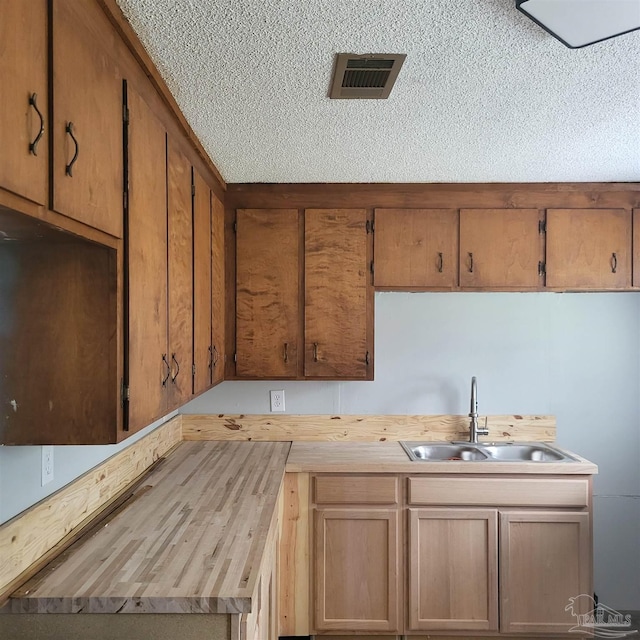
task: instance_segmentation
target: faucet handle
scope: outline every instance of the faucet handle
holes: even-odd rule
[[[489,435],[489,430],[487,424],[488,418],[489,417],[485,416],[484,423],[484,427],[477,430],[478,435]]]

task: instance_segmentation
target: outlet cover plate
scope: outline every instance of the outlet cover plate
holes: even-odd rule
[[[285,412],[285,394],[284,390],[270,390],[270,412]]]
[[[53,447],[50,445],[44,445],[42,448],[42,460],[41,481],[41,485],[44,486],[53,480],[54,476]]]

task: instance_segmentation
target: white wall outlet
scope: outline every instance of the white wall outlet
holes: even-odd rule
[[[54,474],[53,447],[50,445],[42,446],[42,460],[41,483],[42,487],[53,480]]]
[[[270,408],[271,412],[285,412],[285,394],[284,390],[271,390],[270,393]]]

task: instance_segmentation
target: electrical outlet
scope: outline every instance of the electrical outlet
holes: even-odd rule
[[[285,412],[285,394],[284,390],[271,390],[270,393],[270,408],[271,412]]]
[[[53,448],[51,445],[42,446],[42,460],[41,481],[41,485],[44,486],[53,480],[54,476]]]

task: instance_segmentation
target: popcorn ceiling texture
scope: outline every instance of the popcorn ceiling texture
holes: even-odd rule
[[[579,50],[569,50],[516,10],[512,0],[117,0],[166,81],[182,111],[227,182],[535,182],[558,181],[640,181],[640,31]],[[336,52],[408,54],[389,100],[329,100],[327,96]]]

